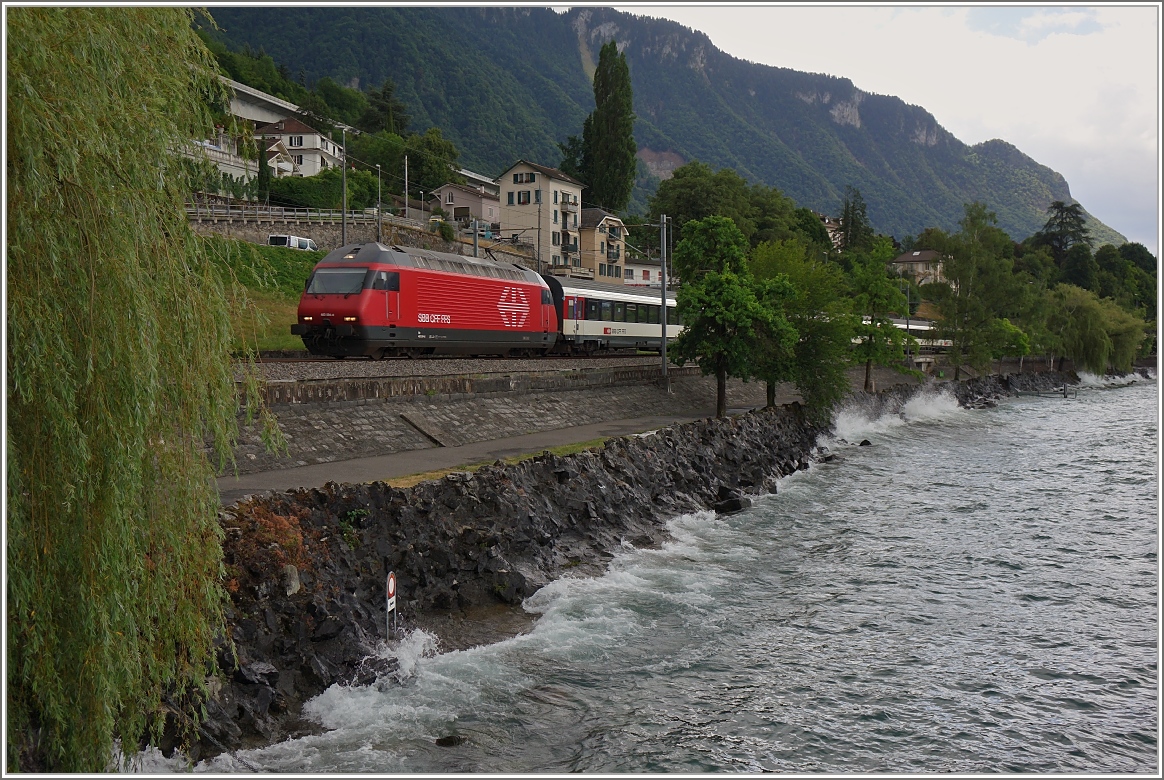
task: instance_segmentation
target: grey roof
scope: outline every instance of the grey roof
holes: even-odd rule
[[[600,208],[584,208],[580,210],[580,227],[586,228],[591,227],[595,227],[600,224],[603,219],[607,217],[611,217],[618,219],[617,215],[606,211]]]
[[[927,263],[940,262],[943,256],[936,250],[925,249],[906,252],[900,255],[891,262],[896,263]]]
[[[500,175],[503,176],[517,166],[523,164],[528,165],[544,175],[561,180],[586,188],[587,185],[557,169],[537,164],[520,158]],[[497,181],[500,182],[500,176]]]

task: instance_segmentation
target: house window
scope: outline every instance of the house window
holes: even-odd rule
[[[513,176],[513,183],[521,183],[521,174],[519,173],[514,173]]]
[[[633,280],[633,270],[628,268],[624,270],[624,278],[627,279]]]
[[[573,227],[577,228],[578,224],[578,216],[576,212],[573,216]]]
[[[600,252],[604,252],[606,251],[605,242],[600,242]]]
[[[555,190],[553,194],[553,203],[558,205],[559,201],[559,191]]]
[[[303,136],[290,136],[289,141],[289,146],[294,147],[301,147],[304,145],[303,140]]]
[[[508,205],[513,206],[515,202],[514,199],[514,192],[510,190],[507,194],[508,198]]]
[[[492,219],[493,216],[494,218],[494,209],[491,205],[489,208],[488,206],[488,217]]]
[[[607,228],[605,224],[603,224],[599,226],[599,232],[604,234],[607,233]]]
[[[649,281],[650,279],[650,271],[648,270],[643,270],[642,273],[642,280],[645,281]]]
[[[450,191],[450,192],[446,193],[446,204],[454,204],[454,193]]]
[[[555,210],[553,213],[553,222],[555,225],[558,224],[558,211]]]
[[[303,165],[303,159],[304,159],[303,155],[294,155],[293,158],[296,165],[301,166]]]
[[[552,257],[552,263],[554,266],[558,266],[562,265],[560,255],[554,254]]]
[[[518,191],[518,204],[521,205],[530,203],[530,191],[526,190]]]
[[[560,234],[556,231],[551,232],[552,240],[552,246],[559,246],[561,242],[560,241]]]
[[[536,203],[540,204],[542,201],[542,191],[539,189],[534,191],[534,198]]]

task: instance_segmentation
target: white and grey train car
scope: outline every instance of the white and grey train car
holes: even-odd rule
[[[660,290],[608,284],[592,281],[543,275],[552,295],[561,327],[555,351],[586,354],[609,350],[624,349],[659,350],[662,337],[662,303]],[[677,315],[675,294],[668,290],[666,300],[667,339],[669,344],[678,336],[683,327]]]

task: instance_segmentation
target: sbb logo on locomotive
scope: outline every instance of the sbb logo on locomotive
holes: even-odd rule
[[[504,289],[497,305],[503,324],[507,327],[520,327],[524,326],[529,314],[530,306],[524,291],[520,288],[507,286]]]

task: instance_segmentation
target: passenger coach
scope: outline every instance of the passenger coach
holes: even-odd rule
[[[543,276],[550,290],[561,326],[556,352],[591,354],[600,351],[622,349],[659,350],[662,338],[662,302],[659,290],[620,285],[610,285],[592,281]],[[666,299],[668,343],[679,335],[682,325],[677,315],[675,294],[668,290]]]

